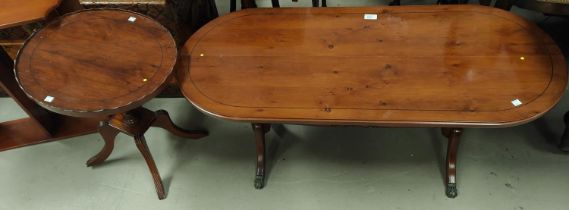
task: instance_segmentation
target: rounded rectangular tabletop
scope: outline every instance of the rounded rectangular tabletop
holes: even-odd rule
[[[564,59],[556,44],[534,24],[508,12],[487,7],[462,5],[458,6],[412,6],[388,7],[334,8],[249,9],[227,15],[212,21],[193,35],[183,48],[178,73],[184,95],[202,111],[224,118],[255,122],[276,122],[316,124],[352,124],[390,126],[509,126],[527,122],[540,116],[553,107],[563,94],[567,80],[567,72]]]

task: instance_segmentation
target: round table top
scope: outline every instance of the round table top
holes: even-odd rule
[[[177,58],[177,51],[174,40],[168,30],[150,18],[137,13],[120,10],[87,10],[69,14],[50,23],[31,37],[21,49],[16,60],[15,71],[17,80],[24,91],[39,104],[49,110],[65,115],[86,117],[109,115],[130,110],[139,106],[156,95],[165,84],[171,74]]]

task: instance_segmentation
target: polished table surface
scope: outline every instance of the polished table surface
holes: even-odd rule
[[[13,60],[0,46],[0,89],[12,97],[29,117],[10,121],[0,122],[0,151],[66,138],[74,136],[88,134],[96,131],[98,123],[96,119],[83,119],[63,116],[52,113],[40,107],[32,100],[28,98],[18,85],[13,72]],[[0,0],[0,29],[19,26],[41,20],[49,20],[63,14],[81,9],[78,0]]]
[[[27,41],[18,55],[15,67],[18,81],[23,90],[42,107],[60,114],[72,116],[105,116],[127,111],[139,106],[156,95],[165,85],[173,71],[177,56],[177,49],[172,36],[167,29],[149,17],[132,12],[119,10],[99,10],[95,9],[70,14],[51,22]]]
[[[0,29],[19,25],[43,19],[54,9],[58,6],[61,0],[0,0]]]
[[[339,8],[248,9],[218,18],[199,30],[183,47],[178,73],[184,95],[196,106],[203,111],[219,117],[235,120],[264,123],[273,122],[313,124],[345,124],[395,126],[492,127],[511,126],[527,122],[540,116],[553,107],[563,94],[567,80],[566,65],[560,50],[550,38],[533,23],[506,11],[480,6],[422,6]]]
[[[171,120],[167,112],[163,110],[153,112],[140,106],[161,91],[171,77],[177,58],[177,48],[173,37],[166,28],[150,17],[126,10],[108,9],[91,9],[67,14],[52,21],[28,39],[18,54],[15,65],[15,75],[21,88],[28,96],[45,109],[64,115],[78,117],[94,117],[103,118],[99,125],[99,131],[105,143],[101,151],[87,161],[87,166],[95,166],[103,163],[113,151],[115,138],[120,132],[133,137],[134,142],[148,165],[159,199],[164,199],[166,195],[160,175],[146,142],[144,134],[151,127],[159,127],[165,129],[178,136],[188,138],[201,138],[208,134],[204,131],[190,131],[179,128]]]

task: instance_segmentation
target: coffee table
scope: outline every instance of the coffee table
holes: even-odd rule
[[[33,100],[45,109],[67,116],[91,118],[103,118],[98,129],[105,142],[104,148],[87,162],[88,167],[103,163],[112,152],[116,135],[121,132],[134,137],[136,145],[146,161],[154,181],[159,199],[163,199],[166,195],[160,176],[145,140],[144,133],[152,126],[161,127],[176,135],[188,138],[200,138],[207,135],[207,131],[186,131],[173,124],[167,112],[163,110],[154,112],[142,107],[143,103],[149,100],[159,93],[171,77],[177,58],[177,49],[173,38],[167,29],[149,17],[124,10],[112,10],[94,9],[68,14],[50,23],[30,38],[24,45],[18,54],[15,66],[16,77],[23,91]]]
[[[182,84],[182,91],[189,101],[204,112],[221,118],[252,123],[257,145],[257,165],[255,185],[258,189],[264,186],[266,158],[264,140],[271,123],[413,127],[440,127],[449,141],[446,162],[446,195],[456,197],[456,158],[459,138],[463,128],[472,127],[482,128],[515,126],[529,122],[541,116],[555,105],[563,94],[567,81],[566,65],[560,50],[550,38],[534,24],[508,12],[483,6],[451,5],[445,6],[422,6],[338,8],[249,9],[218,18],[199,30],[184,46],[177,74]]]

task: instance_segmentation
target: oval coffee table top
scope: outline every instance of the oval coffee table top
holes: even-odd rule
[[[47,17],[50,12],[58,6],[61,0],[0,0],[0,29],[6,28],[23,24],[43,19]]]
[[[184,95],[202,111],[224,118],[244,121],[319,124],[350,124],[392,126],[509,126],[527,122],[540,116],[554,106],[562,95],[567,81],[566,64],[560,51],[553,41],[534,24],[508,12],[487,7],[462,5],[458,6],[416,6],[345,8],[248,9],[218,18],[199,30],[184,46],[178,71]]]
[[[74,116],[101,116],[127,111],[140,105],[157,94],[171,74],[177,58],[177,52],[174,40],[168,30],[152,19],[137,13],[119,10],[87,10],[66,15],[50,23],[30,38],[19,52],[16,63],[16,76],[22,88],[28,95],[42,106],[57,113]]]

